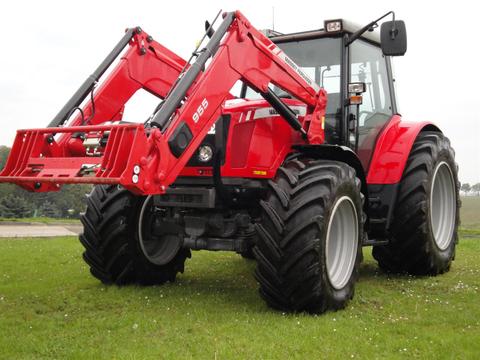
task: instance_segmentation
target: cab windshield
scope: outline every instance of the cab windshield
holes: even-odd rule
[[[281,49],[313,80],[327,91],[328,98],[325,121],[326,123],[325,133],[327,142],[332,143],[338,142],[341,113],[340,100],[341,78],[341,38],[321,38],[317,39],[285,42],[275,44]],[[252,89],[247,88],[246,99],[258,99],[262,97]],[[282,89],[272,86],[272,89],[281,97],[292,97],[286,93]]]

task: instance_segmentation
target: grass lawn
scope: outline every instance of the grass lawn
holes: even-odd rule
[[[387,276],[379,271],[367,248],[355,297],[346,310],[319,316],[300,314],[284,314],[270,310],[258,296],[256,283],[252,275],[255,263],[229,253],[194,252],[192,259],[187,261],[185,274],[179,276],[176,283],[158,287],[106,287],[91,277],[81,258],[82,247],[74,237],[48,239],[0,240],[0,358],[10,359],[17,358],[157,359],[166,358],[248,359],[393,358],[424,358],[429,359],[478,358],[480,351],[480,240],[474,238],[462,239],[457,252],[457,259],[449,273],[435,278],[414,278],[406,276]]]
[[[462,205],[460,213],[461,217],[461,227],[467,229],[480,229],[480,196],[475,197],[472,196],[468,197],[461,197]]]

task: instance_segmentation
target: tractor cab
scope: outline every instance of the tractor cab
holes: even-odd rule
[[[402,55],[406,52],[406,37],[405,26],[402,21],[390,21],[382,24],[382,34],[375,30],[377,20],[363,27],[340,19],[325,21],[323,29],[287,34],[283,34],[270,30],[264,30],[265,34],[290,58],[298,65],[305,74],[326,90],[328,99],[325,117],[325,139],[328,144],[346,145],[357,153],[366,171],[374,149],[377,136],[393,116],[398,113],[394,85],[395,81],[392,70],[391,56]],[[240,97],[251,100],[260,99],[260,95],[244,84]],[[279,88],[271,86],[280,98],[292,98],[289,94]],[[395,35],[393,42],[391,34]]]

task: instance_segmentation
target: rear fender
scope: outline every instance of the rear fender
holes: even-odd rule
[[[401,116],[395,115],[380,135],[379,135],[367,175],[367,181],[369,190],[370,222],[369,237],[382,239],[388,237],[388,231],[392,220],[400,182],[412,147],[419,133],[423,131],[436,131],[441,132],[440,128],[429,122],[410,122],[402,121]]]
[[[423,131],[441,131],[437,126],[430,122],[411,122],[403,121],[399,115],[395,115],[383,131],[379,136],[376,145],[368,170],[367,179],[367,184],[396,184],[400,181],[413,144],[419,133]]]

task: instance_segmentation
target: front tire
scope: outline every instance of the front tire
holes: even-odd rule
[[[333,161],[301,159],[294,159],[286,162],[278,171],[276,178],[270,182],[270,190],[266,200],[261,202],[262,214],[260,222],[256,226],[258,237],[254,252],[257,260],[256,277],[260,285],[260,293],[269,306],[283,311],[303,311],[318,313],[343,308],[354,295],[354,285],[358,276],[358,270],[362,257],[363,224],[366,218],[363,211],[364,198],[360,191],[361,183],[356,176],[354,169],[344,163]]]
[[[91,274],[105,284],[113,283],[119,285],[134,283],[145,285],[161,284],[169,281],[173,282],[178,272],[183,272],[185,259],[190,256],[190,250],[180,249],[174,255],[168,254],[167,262],[161,265],[155,264],[155,257],[146,257],[149,253],[144,251],[140,242],[139,226],[142,222],[141,213],[145,211],[148,198],[137,196],[118,186],[106,186],[102,185],[94,187],[87,200],[87,208],[81,219],[85,231],[80,236],[80,241],[85,248],[83,255],[84,260],[90,267]],[[145,238],[143,243],[147,244],[149,239]],[[161,250],[166,248],[159,246]]]
[[[458,241],[459,210],[460,206],[457,167],[454,157],[454,152],[448,139],[440,133],[434,132],[421,132],[415,141],[408,159],[400,185],[391,228],[390,241],[388,245],[373,247],[373,257],[377,260],[380,267],[387,272],[406,273],[417,275],[435,275],[443,273],[449,270],[455,255],[455,248]]]

